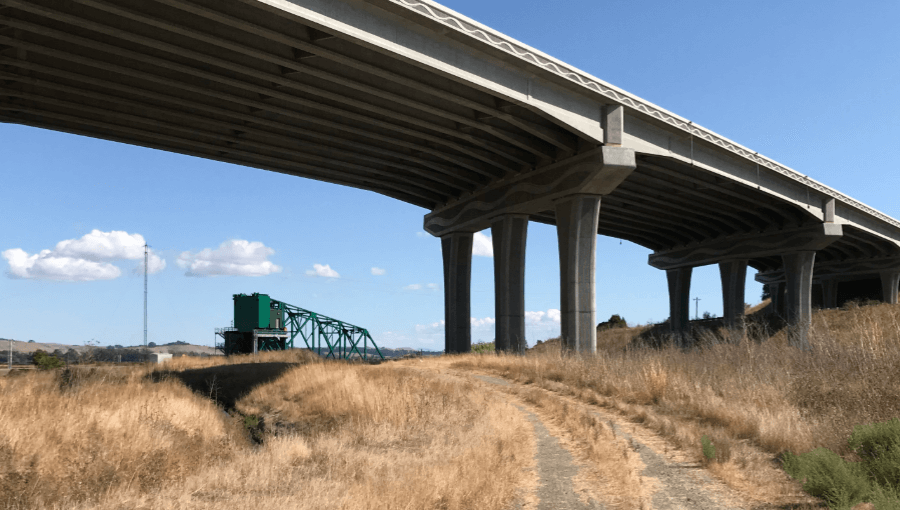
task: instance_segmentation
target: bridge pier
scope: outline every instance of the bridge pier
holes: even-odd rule
[[[442,238],[445,276],[445,313],[447,352],[467,352],[470,348],[469,289],[472,233],[491,227],[493,234],[495,281],[495,344],[499,350],[517,351],[524,348],[524,262],[528,217],[553,211],[555,216],[549,222],[556,223],[560,260],[560,303],[563,346],[570,352],[592,354],[596,352],[595,259],[601,197],[614,191],[637,167],[634,149],[616,146],[614,133],[620,131],[622,120],[619,109],[606,109],[606,125],[612,135],[609,144],[582,152],[544,167],[504,177],[460,198],[449,201],[425,216],[424,227],[427,232]],[[462,237],[454,237],[456,232],[469,232]]]
[[[444,278],[445,340],[445,353],[456,353],[469,352],[471,348],[471,317],[470,294],[473,233],[469,232],[454,232],[441,237]]]
[[[525,333],[525,298],[524,289],[526,241],[529,218],[526,214],[507,214],[494,219],[491,225],[494,263],[495,315],[495,350],[520,353],[526,349]]]
[[[811,322],[811,299],[812,281],[815,257],[816,251],[800,251],[782,255],[786,282],[786,315],[788,326],[788,337],[790,345],[803,349],[809,349],[808,332]]]
[[[745,308],[744,306],[746,273],[748,264],[747,259],[719,262],[719,266],[723,295],[723,309],[724,325],[731,331],[732,340],[738,340],[743,336]]]
[[[900,291],[900,272],[895,270],[893,271],[884,271],[880,273],[882,285],[883,301],[889,304],[898,304],[898,291]]]
[[[838,295],[837,294],[839,281],[834,278],[828,278],[821,281],[823,297],[823,309],[832,309],[837,308]]]
[[[768,313],[780,317],[784,317],[784,286],[783,282],[775,282],[771,283],[768,283],[771,302]]]
[[[670,331],[680,345],[687,347],[690,342],[690,325],[689,321],[690,303],[690,286],[693,267],[679,267],[681,268],[668,269],[666,273],[668,285],[670,310]]]
[[[556,202],[555,207],[559,250],[560,272],[561,339],[565,350],[582,354],[596,354],[595,259],[597,234],[601,199],[600,195],[578,194],[566,197]]]

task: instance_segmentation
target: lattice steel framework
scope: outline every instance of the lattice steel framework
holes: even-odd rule
[[[285,324],[288,328],[290,333],[287,343],[292,347],[295,338],[300,337],[304,342],[307,348],[327,358],[348,359],[355,353],[363,359],[368,361],[368,348],[370,344],[375,350],[380,359],[385,359],[379,348],[372,338],[368,330],[330,317],[282,302],[272,299],[272,308],[279,307],[285,312]],[[363,347],[362,352],[358,348],[361,343]],[[323,340],[325,345],[323,350]]]

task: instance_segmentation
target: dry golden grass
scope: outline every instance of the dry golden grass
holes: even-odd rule
[[[900,414],[900,307],[888,305],[857,307],[853,305],[845,309],[816,312],[811,333],[811,351],[802,351],[789,347],[783,331],[762,340],[744,337],[739,343],[721,343],[712,335],[706,335],[700,346],[688,352],[675,348],[622,348],[622,338],[605,341],[601,333],[598,356],[589,359],[559,355],[558,342],[544,342],[542,351],[524,356],[472,356],[461,359],[456,366],[486,370],[523,383],[531,383],[578,397],[585,401],[612,407],[656,430],[701,458],[700,436],[709,434],[717,448],[717,460],[709,466],[729,484],[760,500],[770,501],[796,494],[796,487],[772,467],[775,456],[784,451],[803,452],[823,446],[848,455],[847,439],[856,424],[887,420]],[[628,330],[619,330],[616,335],[626,335]]]
[[[0,508],[217,508],[251,506],[270,508],[448,508],[505,508],[514,498],[533,456],[527,423],[512,406],[494,401],[460,381],[442,380],[392,365],[371,366],[339,362],[296,364],[309,359],[304,354],[285,353],[232,359],[178,360],[170,366],[83,370],[72,377],[63,373],[28,373],[0,379]],[[227,415],[204,394],[193,393],[180,379],[180,374],[217,369],[217,375],[262,371],[264,376],[235,406],[241,413],[261,418],[260,445],[250,440],[242,414]],[[271,379],[265,368],[295,362]],[[253,377],[243,374],[248,385]]]

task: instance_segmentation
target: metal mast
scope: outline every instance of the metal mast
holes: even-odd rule
[[[147,303],[148,265],[148,250],[149,246],[145,243],[144,266],[144,342],[143,344],[146,349],[148,344],[147,339]]]

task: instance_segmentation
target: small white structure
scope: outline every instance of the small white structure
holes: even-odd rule
[[[159,364],[172,359],[172,354],[168,353],[150,353],[150,358],[149,359],[151,363],[155,363]]]

